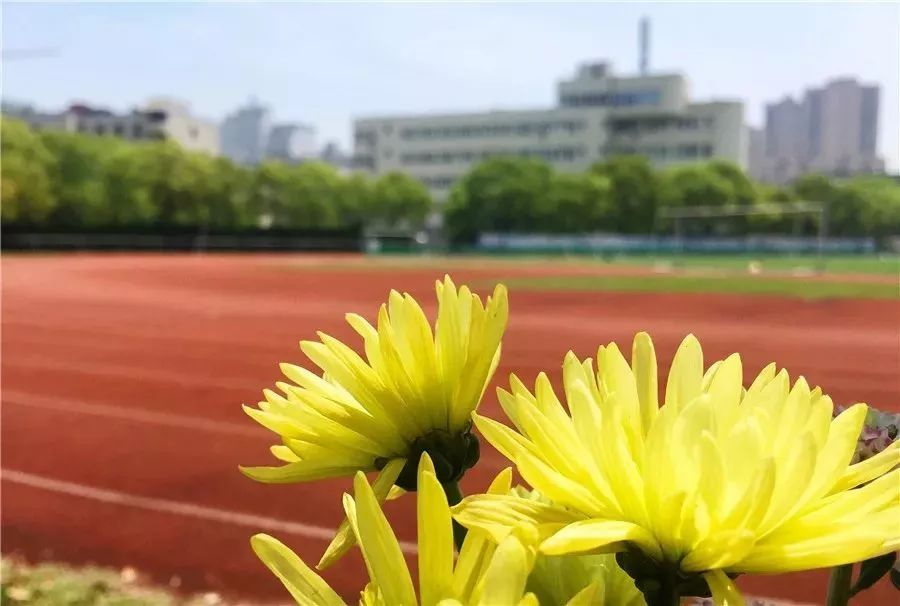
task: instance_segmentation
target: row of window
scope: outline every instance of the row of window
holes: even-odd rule
[[[680,117],[676,118],[662,117],[655,118],[627,119],[619,119],[608,122],[608,127],[611,134],[634,135],[653,133],[676,130],[681,131],[688,131],[707,130],[713,128],[714,120],[710,117]]]
[[[572,134],[583,131],[588,127],[585,120],[549,120],[547,121],[500,124],[476,124],[436,127],[403,128],[400,132],[401,138],[409,140],[428,139],[442,139],[484,137],[547,135],[554,133]]]
[[[453,176],[438,176],[436,177],[425,177],[420,179],[424,185],[431,189],[446,189],[450,188],[457,178]]]
[[[364,169],[375,170],[375,162],[374,157],[366,155],[356,155],[353,159],[354,168]]]
[[[473,164],[494,156],[538,157],[550,162],[571,162],[584,158],[587,152],[584,147],[559,146],[543,148],[527,148],[486,151],[441,151],[406,153],[400,154],[400,162],[405,165],[424,165],[462,163]],[[657,145],[638,145],[614,144],[601,147],[598,151],[601,157],[614,154],[633,154],[646,156],[655,161],[704,159],[713,157],[713,145],[706,143],[688,143],[669,146]],[[357,168],[375,170],[375,158],[370,155],[357,155],[354,159],[354,164]],[[424,180],[429,187],[442,187],[442,181],[431,184]],[[448,177],[435,177],[445,181]],[[394,155],[385,153],[385,158]]]
[[[607,147],[604,151],[608,154],[633,154],[642,155],[656,161],[703,159],[713,157],[713,147],[709,144],[681,144],[674,146],[649,145],[643,146],[634,146],[620,145],[612,147]]]
[[[104,122],[99,122],[92,125],[84,122],[80,122],[77,126],[77,131],[83,133],[90,133],[98,135],[112,135],[125,138],[136,139],[160,139],[165,136],[157,130],[145,130],[144,125],[139,122],[129,123],[116,122],[111,124]]]
[[[560,147],[536,148],[524,148],[494,151],[452,151],[405,153],[400,156],[401,163],[409,165],[424,164],[473,163],[495,156],[537,157],[552,162],[563,162],[574,161],[585,156],[586,152],[583,147],[559,146]]]
[[[446,127],[405,128],[401,132],[401,137],[408,140],[447,139],[457,138],[548,135],[552,133],[573,134],[584,131],[587,127],[587,122],[583,120],[565,120],[512,124],[467,125]],[[707,130],[713,128],[714,120],[710,117],[691,117],[667,118],[621,119],[609,122],[607,126],[612,134],[627,135],[648,134],[674,130],[683,131]],[[374,145],[377,139],[376,133],[371,131],[358,131],[355,136],[357,143]]]
[[[640,91],[638,92],[581,93],[562,94],[560,98],[561,105],[568,107],[622,107],[658,105],[661,99],[661,93],[657,91]]]

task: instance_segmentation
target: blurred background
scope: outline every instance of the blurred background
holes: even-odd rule
[[[897,4],[262,4],[126,3],[5,3],[2,7],[2,409],[4,601],[66,603],[125,593],[133,603],[285,601],[280,587],[255,560],[245,541],[257,529],[280,535],[308,561],[316,561],[340,517],[339,498],[349,483],[264,488],[240,477],[236,465],[264,463],[269,438],[239,412],[277,379],[278,361],[306,363],[295,344],[322,329],[352,340],[341,314],[352,310],[372,318],[390,288],[409,290],[433,312],[432,281],[447,272],[485,292],[498,280],[510,286],[512,319],[496,383],[546,370],[555,377],[568,348],[586,357],[610,339],[626,345],[635,330],[651,330],[665,358],[688,331],[698,334],[712,359],[740,350],[749,374],[773,359],[829,391],[840,405],[862,400],[887,413],[900,412],[900,9]],[[824,601],[825,572],[740,581],[751,594],[805,604]],[[325,575],[350,600],[360,588],[358,555]],[[478,491],[504,463],[491,452],[464,488]],[[416,538],[411,504],[400,501],[394,514],[401,539]],[[895,598],[887,584],[857,598],[859,604],[883,604]],[[490,391],[483,406],[498,411]]]

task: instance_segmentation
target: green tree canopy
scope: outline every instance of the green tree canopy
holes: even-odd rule
[[[432,207],[432,200],[429,192],[423,183],[403,173],[397,172],[389,172],[376,180],[372,188],[368,208],[367,218],[373,223],[391,227],[403,226],[408,227],[415,227],[423,224]]]
[[[50,176],[55,170],[55,158],[37,135],[22,122],[3,117],[0,121],[0,155],[2,155],[2,176],[0,176],[0,196],[2,196],[2,219],[5,224],[24,224],[29,225],[42,223],[51,215],[56,205],[56,201]]]
[[[623,155],[612,157],[591,167],[590,173],[609,179],[611,202],[613,206],[609,227],[610,231],[622,233],[649,233],[653,228],[660,187],[659,178],[648,159],[642,156]]]
[[[550,231],[568,233],[611,231],[615,229],[614,221],[616,217],[611,196],[611,186],[608,178],[591,173],[582,174],[558,173],[552,177],[549,193],[548,213],[541,222],[543,228],[535,231]]]
[[[738,166],[730,161],[720,160],[712,160],[706,166],[715,174],[729,182],[732,188],[734,197],[734,202],[743,205],[750,205],[759,200],[759,193],[757,188],[747,174]]]
[[[485,161],[475,167],[454,185],[445,207],[445,225],[452,240],[472,242],[480,232],[515,232],[540,231],[541,220],[549,216],[549,193],[553,178],[553,171],[547,163],[536,158],[496,157]]]
[[[92,226],[102,225],[107,219],[109,212],[104,180],[109,160],[122,144],[118,139],[80,136],[60,131],[47,130],[40,133],[40,137],[50,154],[56,159],[49,174],[56,203],[56,207],[49,219],[51,224],[67,227]]]

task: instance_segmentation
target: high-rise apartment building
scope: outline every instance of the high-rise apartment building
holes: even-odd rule
[[[226,117],[221,126],[220,131],[222,154],[238,164],[245,165],[255,165],[260,163],[265,156],[271,127],[269,109],[252,101],[246,106],[240,108]]]
[[[847,176],[860,173],[882,172],[884,165],[877,152],[879,89],[876,85],[864,85],[851,78],[843,78],[830,81],[820,88],[808,89],[800,102],[788,97],[778,102],[767,105],[764,141],[764,159],[752,167],[752,174],[758,179],[779,183],[787,182],[806,172],[819,172],[836,176]]]

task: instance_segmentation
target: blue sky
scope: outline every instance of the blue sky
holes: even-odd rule
[[[3,4],[3,49],[58,47],[58,56],[3,61],[3,97],[55,108],[77,99],[125,110],[152,95],[176,96],[190,101],[197,113],[218,119],[253,96],[270,105],[277,120],[309,121],[317,126],[320,140],[333,139],[349,144],[352,117],[383,113],[547,106],[553,102],[554,84],[585,59],[607,58],[618,72],[634,72],[637,64],[637,20],[644,14],[652,19],[651,68],[685,72],[695,97],[744,98],[750,124],[760,124],[763,104],[837,76],[851,75],[882,85],[879,145],[891,168],[897,170],[900,140],[900,4],[466,4],[377,4],[223,3]]]

